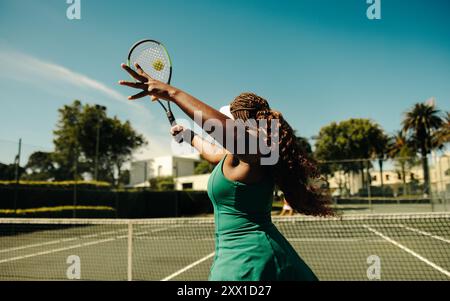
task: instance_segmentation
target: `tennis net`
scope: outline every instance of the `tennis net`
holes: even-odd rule
[[[100,280],[207,280],[214,253],[214,221],[210,218],[187,218],[138,220],[98,219],[0,219],[0,280],[65,280],[69,279]],[[299,254],[321,280],[450,280],[450,213],[422,213],[418,214],[393,214],[347,215],[335,218],[320,218],[296,216],[290,217],[274,217],[273,222],[290,242]]]

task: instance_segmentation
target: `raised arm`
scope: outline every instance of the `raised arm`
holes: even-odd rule
[[[247,139],[248,134],[238,135],[235,122],[217,110],[196,98],[179,89],[156,80],[152,78],[147,74],[136,64],[137,73],[123,63],[122,68],[132,75],[138,82],[134,82],[120,81],[119,83],[130,87],[144,90],[137,94],[129,97],[130,101],[147,96],[151,96],[152,100],[158,99],[164,99],[173,102],[193,120],[204,129],[204,124],[207,120],[212,130],[205,129],[217,142],[225,148],[232,148],[227,150],[234,154],[234,147],[237,143],[239,139]],[[194,118],[195,112],[201,112],[201,119]],[[233,137],[233,143],[227,143],[227,137]]]
[[[194,134],[190,129],[185,130],[181,125],[177,125],[172,127],[170,132],[174,136],[179,135],[183,135],[184,141],[191,144],[195,148],[199,151],[200,155],[207,161],[212,164],[218,164],[227,152],[224,148],[208,141],[199,135]]]
[[[191,144],[199,151],[202,157],[210,163],[216,165],[214,164],[218,164],[227,152],[225,149],[215,144],[213,144],[198,135],[196,135],[193,139]]]

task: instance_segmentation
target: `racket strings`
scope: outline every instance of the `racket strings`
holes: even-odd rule
[[[130,58],[130,62],[133,67],[135,63],[138,63],[145,72],[155,79],[166,83],[169,81],[170,73],[170,61],[167,54],[161,45],[149,43],[146,43],[141,46],[138,46],[132,53]]]
[[[154,41],[148,40],[141,42],[132,48],[128,58],[128,63],[130,67],[135,69],[135,64],[138,63],[144,72],[154,79],[165,83],[170,84],[170,82],[172,71],[171,62],[168,53],[162,45]],[[170,102],[167,100],[167,106],[163,104],[163,102],[158,99],[157,100],[160,105],[164,110],[171,124],[176,124],[171,110]]]

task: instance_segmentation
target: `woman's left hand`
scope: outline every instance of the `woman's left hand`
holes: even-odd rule
[[[183,126],[179,125],[176,125],[171,127],[170,132],[172,136],[176,136],[185,130]]]
[[[127,97],[129,100],[133,100],[141,98],[146,96],[150,96],[153,102],[158,99],[163,99],[169,101],[173,101],[173,98],[177,91],[177,89],[171,86],[160,81],[154,79],[144,72],[142,68],[137,64],[135,65],[137,71],[135,71],[128,66],[124,64],[120,66],[138,81],[136,82],[131,82],[122,80],[118,82],[121,85],[128,86],[137,89],[144,90],[132,96]]]

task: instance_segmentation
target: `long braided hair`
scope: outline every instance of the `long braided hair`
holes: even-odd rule
[[[266,100],[252,93],[242,93],[234,99],[230,106],[230,110],[235,120],[241,120],[244,122],[250,119],[258,120],[265,119],[268,125],[273,120],[278,122],[279,148],[279,160],[272,168],[272,173],[274,177],[275,183],[283,192],[286,200],[290,206],[300,213],[308,215],[325,216],[335,215],[333,211],[329,206],[330,202],[330,197],[312,183],[312,182],[321,178],[315,163],[300,146],[292,128],[284,119],[281,113],[271,109]],[[268,132],[268,138],[270,141],[270,136],[276,134]]]

